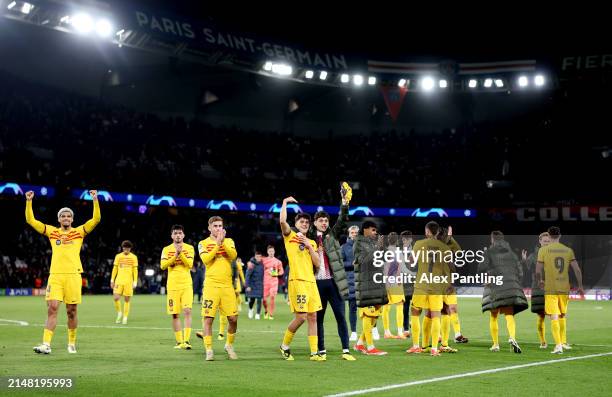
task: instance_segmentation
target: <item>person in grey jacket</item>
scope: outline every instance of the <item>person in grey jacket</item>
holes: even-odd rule
[[[353,250],[354,240],[359,231],[359,227],[355,225],[348,228],[348,240],[341,246],[345,272],[346,274],[349,287],[348,301],[349,305],[349,320],[351,331],[350,341],[356,341],[358,337],[356,332],[357,330],[357,306],[355,296],[355,285],[354,264],[353,266],[354,257]]]
[[[538,244],[535,248],[533,253],[527,256],[527,251],[523,249],[522,256],[522,262],[526,270],[532,272],[531,281],[531,312],[537,314],[536,330],[540,341],[540,349],[547,349],[547,344],[545,336],[545,304],[544,291],[538,284],[535,271],[539,249],[551,243],[549,232],[544,232],[539,235]]]
[[[520,283],[522,276],[522,268],[518,257],[511,249],[509,243],[505,241],[503,233],[499,231],[492,231],[491,236],[491,247],[485,252],[484,261],[479,265],[478,272],[485,272],[490,276],[502,276],[501,285],[493,284],[485,284],[482,302],[482,312],[490,311],[490,328],[493,344],[490,350],[494,352],[499,352],[498,317],[500,313],[505,315],[506,322],[509,335],[509,343],[515,353],[523,352],[516,341],[515,332],[516,326],[514,316],[524,310],[528,309],[528,303]]]
[[[253,307],[256,301],[257,305],[257,310],[254,318],[259,321],[260,317],[263,294],[264,267],[262,261],[263,257],[260,251],[256,251],[255,256],[251,258],[247,264],[247,270],[245,278],[245,287],[246,295],[249,300],[249,305],[248,318],[253,319]]]

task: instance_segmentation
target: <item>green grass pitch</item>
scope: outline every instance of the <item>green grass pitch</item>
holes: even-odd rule
[[[75,378],[75,387],[69,391],[53,391],[52,394],[133,396],[137,395],[266,396],[317,396],[365,389],[529,363],[612,352],[612,302],[570,301],[568,319],[568,340],[575,348],[558,357],[538,348],[534,314],[525,311],[516,316],[517,338],[523,349],[523,354],[512,354],[508,345],[504,318],[500,318],[500,339],[502,352],[489,353],[488,314],[480,314],[480,299],[460,299],[459,310],[462,331],[471,341],[467,344],[454,345],[460,352],[434,357],[427,355],[409,356],[405,351],[411,340],[380,340],[376,346],[389,351],[389,356],[373,357],[356,354],[357,362],[340,361],[340,346],[332,313],[328,310],[326,328],[327,362],[308,362],[306,327],[300,328],[292,346],[295,362],[281,360],[278,347],[291,316],[282,296],[278,298],[276,320],[248,320],[244,303],[235,344],[240,360],[228,361],[223,351],[223,342],[214,339],[215,362],[205,362],[201,341],[195,337],[195,331],[201,329],[200,307],[194,304],[193,351],[175,351],[170,319],[165,313],[165,296],[137,295],[133,298],[129,325],[114,325],[115,314],[111,296],[85,296],[79,308],[78,355],[69,355],[66,350],[67,335],[65,309],[62,305],[52,346],[54,352],[47,356],[34,354],[32,347],[41,341],[46,308],[43,297],[0,297],[0,377],[19,376],[67,376]],[[608,395],[612,386],[612,355],[510,370],[376,392],[383,396],[424,395],[470,396],[494,393],[498,395]],[[3,388],[0,395],[22,395],[48,393],[42,390],[16,392]],[[551,325],[547,319],[547,340],[552,345]],[[29,325],[19,325],[6,320],[26,321]],[[390,320],[394,323],[394,308]],[[378,325],[382,335],[382,320]]]

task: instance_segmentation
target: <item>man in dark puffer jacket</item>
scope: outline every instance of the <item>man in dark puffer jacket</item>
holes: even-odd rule
[[[378,239],[376,223],[369,221],[365,221],[362,226],[362,234],[356,236],[353,248],[354,255],[355,281],[355,293],[357,304],[363,323],[363,331],[354,349],[368,355],[383,355],[387,354],[386,352],[376,349],[373,343],[372,329],[378,318],[381,314],[382,306],[388,303],[388,298],[386,288],[384,283],[376,283],[373,281],[375,273],[382,273],[382,269],[373,266],[374,252],[383,248],[382,239]],[[364,340],[368,345],[364,345]]]
[[[540,288],[537,281],[535,269],[539,250],[540,248],[549,244],[550,242],[550,235],[546,232],[540,234],[539,239],[539,243],[535,248],[533,253],[528,256],[526,251],[524,250],[522,254],[522,262],[526,269],[527,270],[532,272],[531,293],[531,312],[538,314],[536,327],[540,343],[540,349],[547,349],[547,343],[545,337],[545,305],[544,290]]]
[[[498,336],[498,317],[500,313],[504,313],[510,338],[509,343],[515,353],[522,353],[521,349],[515,339],[515,322],[514,315],[528,308],[528,303],[520,283],[522,272],[519,259],[504,239],[503,233],[495,230],[491,235],[491,247],[485,252],[484,260],[479,266],[479,272],[486,272],[490,276],[502,276],[502,285],[486,284],[484,290],[482,302],[482,312],[490,311],[490,330],[494,345],[489,349],[494,352],[500,351]]]

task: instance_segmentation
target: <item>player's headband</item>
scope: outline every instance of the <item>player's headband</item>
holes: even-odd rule
[[[62,213],[66,212],[70,213],[73,218],[74,216],[74,212],[70,209],[71,208],[65,207],[59,210],[57,214],[58,218],[59,219]]]

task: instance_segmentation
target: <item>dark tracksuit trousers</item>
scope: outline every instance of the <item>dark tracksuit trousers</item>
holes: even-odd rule
[[[345,317],[345,303],[339,292],[337,287],[333,279],[329,279],[325,280],[316,280],[317,285],[323,309],[317,312],[318,351],[325,351],[324,330],[324,320],[328,302],[331,307],[336,320],[338,333],[342,345],[342,349],[349,349],[349,339],[348,330]]]
[[[410,330],[410,318],[411,312],[410,308],[412,297],[412,295],[405,295],[405,300],[403,304],[403,313],[404,317],[403,322],[403,327],[404,331],[406,331]]]

